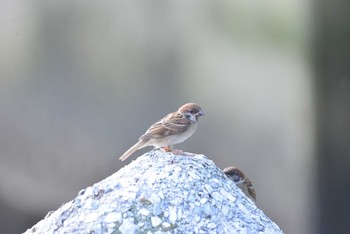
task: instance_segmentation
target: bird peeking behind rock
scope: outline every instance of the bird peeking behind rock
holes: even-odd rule
[[[224,169],[223,171],[229,179],[233,181],[243,192],[245,195],[255,202],[256,200],[256,193],[251,181],[245,175],[241,170],[236,167],[232,167],[232,166]]]
[[[131,155],[138,150],[143,148],[147,146],[153,146],[157,148],[164,148],[168,151],[171,151],[172,147],[176,144],[181,143],[190,137],[196,131],[198,118],[205,115],[200,106],[194,103],[187,103],[179,108],[178,111],[169,114],[159,121],[150,126],[148,130],[140,137],[138,142],[125,152],[119,159],[123,161]]]

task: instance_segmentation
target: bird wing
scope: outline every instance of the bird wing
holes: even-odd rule
[[[256,193],[251,181],[247,178],[245,179],[246,181],[248,193],[252,196],[255,201],[256,199]]]
[[[163,138],[172,135],[178,135],[186,131],[191,125],[191,121],[187,119],[181,114],[177,112],[174,112],[169,114],[159,121],[155,123],[147,130],[145,134],[140,137],[140,140],[148,140],[154,138]]]

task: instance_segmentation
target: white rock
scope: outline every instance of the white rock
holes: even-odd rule
[[[155,227],[159,226],[162,222],[162,221],[159,217],[155,216],[151,217],[151,222],[153,227]]]
[[[137,225],[135,225],[134,220],[133,218],[128,218],[130,219],[124,219],[122,225],[119,227],[119,231],[123,233],[124,234],[131,234],[135,233],[138,228],[137,229]]]
[[[162,224],[162,228],[163,227],[167,229],[172,226],[171,225],[171,224],[167,222],[163,222]]]
[[[139,214],[140,214],[144,216],[148,216],[150,212],[147,210],[147,209],[143,208],[139,210]]]
[[[169,219],[170,223],[174,224],[176,222],[177,218],[177,212],[176,207],[169,207]]]
[[[109,223],[114,222],[121,222],[122,220],[122,214],[118,212],[119,213],[115,212],[111,212],[113,213],[109,213],[105,218],[105,221]]]
[[[208,200],[207,198],[202,198],[200,201],[200,202],[202,205],[206,203]]]
[[[84,221],[87,222],[92,222],[98,219],[100,215],[97,213],[90,213],[86,215]]]
[[[252,202],[248,201],[238,187],[228,181],[212,161],[204,157],[192,157],[180,156],[158,151],[153,151],[137,158],[118,172],[86,189],[71,202],[66,203],[26,232],[26,234],[47,233],[109,233],[120,232],[125,234],[134,233],[222,233],[257,233],[262,230],[266,233],[282,233],[278,226],[274,223]],[[92,188],[98,192],[97,196],[93,196]],[[180,172],[172,174],[174,170]]]

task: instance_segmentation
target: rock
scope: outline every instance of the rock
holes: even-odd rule
[[[192,156],[182,156],[160,151],[150,151],[129,164],[114,174],[98,183],[79,192],[75,199],[63,205],[57,210],[48,214],[45,218],[24,233],[139,233],[160,233],[164,232],[171,233],[283,233],[279,227],[274,223],[248,198],[224,174],[213,162],[203,155],[186,154]]]

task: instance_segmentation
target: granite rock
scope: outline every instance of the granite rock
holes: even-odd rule
[[[49,212],[45,218],[29,229],[25,233],[108,233],[282,233],[281,229],[264,214],[250,199],[246,197],[234,183],[227,178],[224,174],[213,162],[203,155],[184,153],[186,155],[175,155],[171,153],[154,150],[139,157],[134,161],[107,178],[79,192],[76,198],[64,204],[55,211]]]

